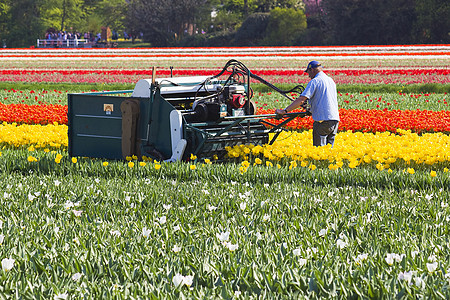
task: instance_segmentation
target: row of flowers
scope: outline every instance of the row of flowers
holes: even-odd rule
[[[370,109],[366,110],[346,109],[340,109],[340,113],[341,121],[339,127],[341,131],[384,132],[384,131],[395,132],[399,129],[411,130],[418,133],[427,132],[450,132],[450,111],[410,110],[380,110]],[[67,115],[67,106],[55,104],[43,105],[9,104],[8,105],[0,103],[0,121],[8,123],[31,124],[51,124],[56,122],[60,124],[67,124],[68,120]],[[311,117],[297,118],[287,124],[288,128],[301,130],[308,129],[312,129],[313,122]],[[257,114],[274,114],[274,109],[266,109],[259,108]],[[269,121],[278,124],[281,120],[273,119]]]
[[[116,69],[112,70],[104,69],[78,69],[72,70],[68,69],[64,70],[56,69],[4,69],[0,71],[0,75],[32,75],[37,74],[76,75],[87,75],[92,74],[115,75],[152,75],[152,70],[146,69]],[[431,74],[440,75],[450,75],[450,69],[425,68],[415,69],[408,68],[396,69],[328,69],[327,72],[330,75],[344,75],[349,76],[374,75],[427,75]],[[157,74],[164,76],[172,75],[183,76],[207,76],[219,73],[222,69],[181,69],[171,70],[167,68],[159,68]],[[256,69],[251,72],[260,76],[289,76],[302,75],[307,76],[303,69]]]
[[[33,125],[25,124],[19,125],[15,123],[8,123],[4,122],[0,124],[0,147],[19,148],[25,146],[31,146],[34,148],[48,148],[55,149],[66,148],[68,145],[68,129],[67,125],[54,124],[42,125]]]
[[[261,165],[272,166],[283,160],[290,162],[290,168],[305,167],[316,168],[315,163],[327,163],[329,169],[338,169],[345,165],[353,169],[361,165],[374,164],[378,170],[388,170],[397,166],[423,165],[436,166],[447,166],[450,161],[450,136],[440,133],[429,133],[422,135],[399,129],[397,134],[387,132],[381,133],[341,132],[337,134],[334,146],[313,147],[312,142],[312,130],[301,132],[282,132],[273,145],[239,145],[227,148],[229,157],[243,161],[241,171],[245,171],[253,161],[253,165]],[[448,167],[443,169],[448,172]]]
[[[274,166],[289,163],[291,169],[298,166],[315,168],[315,164],[326,163],[330,169],[338,169],[345,165],[352,168],[362,165],[373,164],[380,170],[408,166],[412,164],[434,166],[448,166],[450,159],[450,136],[442,133],[428,133],[421,135],[400,129],[397,134],[386,132],[382,133],[342,132],[338,133],[334,147],[329,146],[317,147],[312,147],[312,130],[300,132],[282,132],[273,145],[240,145],[227,148],[228,156],[243,162],[243,171],[250,166],[250,162],[256,165]],[[67,126],[54,124],[46,125],[26,125],[8,124],[2,123],[0,127],[0,147],[5,148],[19,148],[28,147],[29,152],[39,148],[48,151],[57,149],[64,150],[68,146]]]
[[[426,132],[439,132],[450,133],[450,111],[411,110],[379,110],[371,109],[367,110],[347,109],[339,109],[340,118],[339,129],[341,131],[383,132],[387,131],[396,133],[398,129],[409,130],[419,133]],[[309,117],[305,118],[297,118],[288,123],[286,127],[293,129],[312,129],[313,123],[312,118]],[[271,109],[266,110],[262,109],[258,109],[258,114],[273,114],[275,110]],[[283,120],[271,119],[271,123],[279,124]]]
[[[0,102],[0,121],[3,122],[13,123],[14,122],[24,124],[51,124],[55,122],[62,124],[67,124],[68,120],[67,115],[67,106],[65,105],[54,104],[40,105],[16,104],[4,104]]]
[[[144,78],[150,78],[152,75],[143,74],[128,75],[124,74],[103,74],[99,73],[73,74],[51,73],[4,74],[0,74],[0,81],[7,82],[26,82],[79,83],[127,84],[135,83]],[[343,73],[332,75],[333,78],[337,85],[360,84],[399,84],[403,85],[431,83],[442,84],[446,84],[450,81],[449,74],[441,74],[430,72],[431,73],[411,74],[407,75],[403,74],[388,74],[376,73],[359,75],[351,76]],[[265,75],[256,70],[254,74],[261,76],[267,81],[273,84],[287,84],[298,83],[305,84],[310,80],[302,70],[296,70],[293,75]],[[210,71],[206,72],[192,70],[184,72],[185,75],[197,76],[206,73],[205,76],[210,76],[218,74],[218,71]],[[156,73],[158,77],[169,77],[171,73],[166,70],[160,73]],[[175,76],[183,75],[180,72],[174,71]],[[251,79],[251,83],[258,83],[257,79]]]
[[[228,57],[232,56],[247,57],[338,57],[347,56],[351,57],[372,56],[431,56],[445,56],[450,55],[450,51],[418,51],[396,52],[383,52],[379,51],[371,52],[338,52],[334,51],[329,53],[317,52],[297,52],[285,53],[287,52],[255,53],[252,52],[248,53],[244,52],[240,53],[231,52],[213,53],[155,53],[149,54],[145,53],[135,54],[127,54],[123,53],[119,54],[111,53],[106,54],[83,53],[64,54],[58,53],[49,53],[41,54],[39,53],[13,54],[6,53],[0,56],[6,58],[45,58],[52,57],[75,58],[81,57],[104,58],[115,58],[119,57],[132,58],[156,58],[183,57]]]

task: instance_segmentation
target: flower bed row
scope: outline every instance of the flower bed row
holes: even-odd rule
[[[411,130],[418,133],[427,132],[450,132],[450,111],[408,110],[380,110],[370,109],[366,110],[348,109],[340,109],[340,113],[341,121],[339,127],[341,131],[384,132],[384,131],[395,132],[399,129]],[[46,105],[10,104],[7,105],[0,103],[0,121],[10,123],[16,122],[22,124],[51,124],[55,122],[62,124],[67,124],[67,106],[54,104]],[[287,124],[287,127],[293,129],[312,129],[312,125],[313,121],[310,116],[306,118],[297,118]],[[266,110],[259,108],[257,114],[273,114],[275,110],[271,109]],[[271,122],[278,124],[281,120],[272,119]]]
[[[93,74],[112,75],[152,75],[152,70],[148,69],[116,69],[112,70],[104,69],[78,69],[72,70],[68,69],[64,70],[56,69],[5,69],[0,71],[0,75],[27,75],[44,74],[48,75],[52,74],[59,75],[89,75]],[[337,75],[355,76],[368,75],[427,75],[431,74],[438,75],[450,75],[450,69],[423,68],[417,69],[404,68],[400,69],[328,69],[327,73],[332,76]],[[178,76],[207,76],[219,73],[222,69],[179,69],[171,70],[167,68],[158,68],[158,75],[164,76],[168,76],[172,74]],[[307,76],[303,69],[255,69],[251,72],[260,76],[289,76],[302,75]]]
[[[343,57],[354,57],[375,56],[379,57],[390,56],[446,56],[450,55],[450,51],[419,51],[397,52],[383,52],[379,51],[373,52],[330,52],[326,53],[320,52],[308,52],[306,53],[300,52],[284,53],[286,52],[256,53],[237,53],[233,52],[211,53],[150,53],[128,54],[122,53],[118,54],[112,53],[104,54],[91,53],[87,52],[83,53],[66,54],[54,53],[41,54],[37,53],[15,54],[4,54],[0,56],[3,58],[47,58],[52,57],[75,58],[85,57],[100,58],[160,58],[183,57],[197,58],[198,57],[228,57],[232,56],[247,57]]]
[[[13,104],[2,104],[0,101],[0,121],[3,122],[13,123],[14,122],[24,124],[51,124],[55,122],[62,124],[67,124],[68,120],[67,115],[67,106],[65,105],[52,104],[42,105]]]
[[[410,130],[418,133],[429,132],[450,132],[450,111],[409,110],[378,110],[372,109],[366,110],[344,109],[339,110],[341,120],[339,124],[339,131],[384,132],[395,132],[399,129]],[[297,118],[288,123],[287,127],[293,129],[312,129],[313,123],[312,118],[309,117],[305,118]],[[263,110],[259,108],[258,114],[274,114],[274,109]],[[283,120],[272,119],[271,123],[279,124]]]
[[[144,78],[151,78],[149,70],[137,71],[125,71],[115,70],[113,71],[92,72],[80,71],[84,74],[77,74],[78,71],[61,73],[52,71],[38,72],[31,72],[13,71],[0,74],[0,81],[9,82],[51,82],[55,83],[59,82],[74,83],[102,83],[106,84],[123,83],[134,83]],[[433,83],[446,84],[450,81],[450,77],[448,71],[444,69],[439,69],[435,71],[426,72],[418,69],[418,71],[410,71],[404,70],[392,71],[388,74],[381,70],[370,70],[366,71],[356,70],[338,70],[335,75],[332,70],[325,71],[331,75],[337,84],[400,84],[404,85],[409,84],[416,84]],[[253,72],[255,74],[274,84],[287,83],[300,83],[305,84],[310,80],[303,71],[303,69],[282,71],[274,69],[268,70],[260,69]],[[211,76],[219,73],[219,69],[215,70],[187,69],[178,69],[173,72],[174,76]],[[162,69],[158,71],[157,76],[162,77],[170,77],[170,71],[166,69]],[[252,79],[252,83],[258,83],[256,79]],[[132,74],[136,72],[141,72],[141,74]]]
[[[338,169],[345,164],[352,169],[360,165],[374,164],[380,170],[389,169],[397,166],[422,165],[447,166],[450,161],[450,136],[442,133],[428,133],[421,135],[403,130],[398,130],[398,134],[386,132],[382,133],[342,132],[337,134],[336,141],[333,148],[329,145],[322,147],[313,147],[312,142],[312,130],[301,132],[282,132],[273,145],[254,146],[250,145],[240,145],[227,148],[229,156],[243,161],[241,172],[250,165],[250,161],[253,165],[262,164],[272,166],[281,161],[289,161],[291,168],[299,166],[305,167],[321,163],[326,163],[330,169]]]
[[[68,129],[67,125],[52,124],[44,125],[31,125],[25,124],[19,125],[15,123],[9,124],[4,122],[0,124],[0,147],[18,148],[26,146],[31,146],[34,148],[55,148],[53,149],[66,148],[68,145]]]
[[[340,168],[345,164],[352,168],[366,164],[376,164],[378,169],[387,169],[397,166],[403,167],[410,164],[436,166],[447,166],[450,161],[450,136],[442,133],[428,133],[421,135],[400,129],[397,134],[387,132],[381,133],[353,133],[349,131],[338,133],[334,147],[326,146],[317,148],[312,146],[312,130],[300,132],[283,132],[278,138],[273,145],[242,145],[227,148],[230,157],[247,162],[246,168],[252,163],[273,166],[279,163],[290,163],[292,167],[316,164],[324,162],[330,164],[328,168]],[[29,147],[30,151],[40,148],[48,150],[53,149],[64,149],[68,146],[67,126],[54,124],[44,125],[22,125],[2,123],[0,127],[0,146],[10,148],[18,148]]]

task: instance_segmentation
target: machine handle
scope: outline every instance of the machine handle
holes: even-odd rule
[[[307,111],[303,112],[295,112],[287,113],[283,115],[274,114],[254,115],[234,116],[230,116],[222,118],[224,120],[228,120],[247,119],[259,119],[278,118],[301,117],[305,117],[311,115],[311,113]]]

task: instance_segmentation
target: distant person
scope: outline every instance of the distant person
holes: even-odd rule
[[[62,31],[59,31],[57,37],[57,47],[61,47],[62,45],[63,36]]]
[[[330,143],[333,147],[340,120],[338,106],[336,85],[332,78],[324,73],[322,65],[317,61],[311,61],[308,65],[305,71],[311,79],[304,90],[299,97],[292,102],[289,106],[284,109],[278,109],[274,112],[281,116],[301,106],[308,100],[311,108],[312,117],[314,121],[313,126],[313,146],[323,146]]]

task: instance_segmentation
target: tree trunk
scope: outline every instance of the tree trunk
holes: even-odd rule
[[[66,14],[66,0],[64,0],[63,3],[63,11],[61,23],[61,29],[59,30],[63,31],[64,27],[64,25]]]

